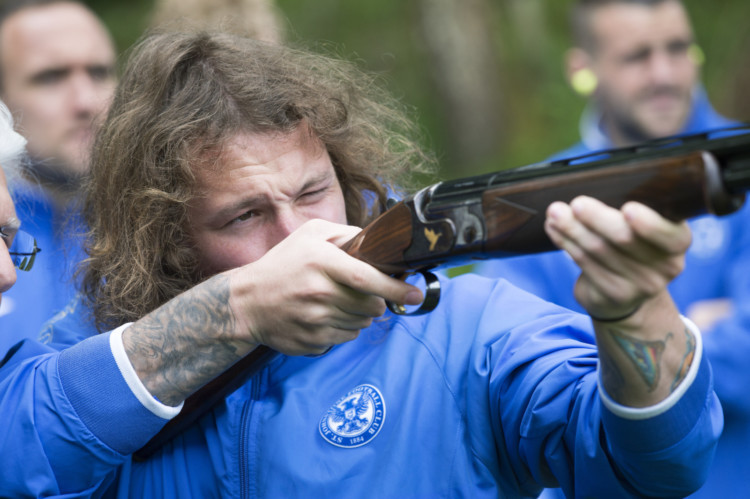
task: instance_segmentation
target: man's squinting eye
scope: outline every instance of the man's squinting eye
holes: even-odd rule
[[[257,215],[254,211],[248,211],[230,221],[230,224],[233,223],[245,221]]]
[[[328,188],[324,187],[325,188],[322,188],[307,192],[304,193],[302,197],[308,197],[306,198],[314,197],[320,195],[321,195],[326,192]]]

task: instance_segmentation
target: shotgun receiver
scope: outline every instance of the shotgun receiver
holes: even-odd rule
[[[701,134],[661,139],[632,147],[615,149],[562,160],[535,164],[489,174],[438,183],[425,188],[395,204],[366,227],[341,249],[388,274],[422,273],[426,283],[425,302],[414,313],[426,313],[438,305],[440,292],[439,283],[430,270],[469,263],[473,260],[541,252],[556,249],[545,233],[543,226],[547,206],[554,201],[570,201],[578,195],[589,195],[617,208],[627,201],[638,201],[674,221],[708,213],[723,215],[736,211],[744,204],[746,190],[750,189],[750,125]],[[157,435],[135,454],[136,459],[145,459],[163,444],[186,428],[261,369],[276,353],[262,345],[188,398],[180,414],[169,422]],[[400,307],[389,303],[389,308],[397,313],[407,313]]]

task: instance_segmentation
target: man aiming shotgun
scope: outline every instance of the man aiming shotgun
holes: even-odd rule
[[[502,281],[469,275],[442,281],[439,305],[428,315],[387,314],[385,301],[408,306],[421,303],[422,292],[342,250],[385,205],[386,184],[405,185],[400,176],[429,158],[410,137],[413,129],[395,104],[350,65],[325,57],[217,33],[148,35],[134,50],[96,145],[85,212],[91,231],[83,285],[93,322],[81,308],[51,325],[53,347],[24,343],[3,367],[2,390],[17,389],[19,407],[5,427],[26,424],[24,414],[65,407],[51,423],[9,443],[47,464],[34,475],[2,477],[12,490],[105,491],[118,495],[320,496],[333,494],[395,496],[535,496],[543,487],[595,468],[585,494],[682,495],[699,487],[722,426],[698,329],[678,315],[665,286],[678,272],[691,235],[684,223],[670,221],[637,201],[613,209],[588,196],[548,206],[544,226],[549,239],[572,253],[587,278],[575,293],[589,315],[577,314],[542,301]],[[132,458],[191,394],[251,352],[265,346],[281,353],[193,424],[141,461]],[[28,366],[60,373],[34,384]],[[75,474],[67,466],[73,453],[77,456]],[[562,456],[576,456],[569,466]]]

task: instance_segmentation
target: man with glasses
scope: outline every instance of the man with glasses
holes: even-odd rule
[[[15,208],[8,189],[8,180],[14,178],[18,175],[19,164],[24,151],[25,139],[13,130],[10,114],[4,104],[0,101],[0,238],[2,242],[0,252],[0,302],[2,298],[2,293],[8,290],[16,281],[16,270],[31,270],[38,250],[34,238],[25,232],[19,230],[21,223],[16,214]],[[8,329],[0,318],[0,333],[8,335]]]

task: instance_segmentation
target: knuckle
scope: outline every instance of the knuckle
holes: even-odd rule
[[[666,272],[669,278],[673,279],[683,272],[685,265],[685,258],[683,254],[682,256],[668,260],[666,267]]]
[[[681,243],[678,248],[679,253],[684,253],[688,250],[692,243],[693,238],[692,234],[689,230],[686,232],[682,234],[684,234],[680,242]]]
[[[309,306],[304,313],[304,317],[300,322],[312,330],[312,334],[307,335],[311,338],[318,336],[313,332],[326,326],[330,321],[330,313],[327,307],[323,306]]]
[[[660,292],[666,285],[666,281],[657,274],[652,274],[641,279],[641,288],[646,296],[652,296]]]
[[[601,255],[608,251],[610,245],[603,239],[598,237],[594,237],[587,241],[585,248],[586,252],[595,255]]]
[[[387,308],[385,301],[385,300],[381,299],[377,299],[375,305],[373,309],[374,314],[372,315],[375,317],[380,317],[386,312]]]
[[[372,281],[372,277],[368,271],[367,273],[368,268],[363,265],[361,266],[357,266],[351,273],[349,277],[354,288],[358,289],[362,289],[367,288],[369,283]]]
[[[626,229],[624,229],[615,232],[611,237],[611,240],[614,245],[618,247],[625,248],[631,247],[633,245],[634,241],[633,235],[631,231]]]
[[[608,290],[608,302],[616,304],[622,304],[627,303],[633,299],[633,297],[636,293],[634,289],[630,287],[625,285],[616,286]]]

